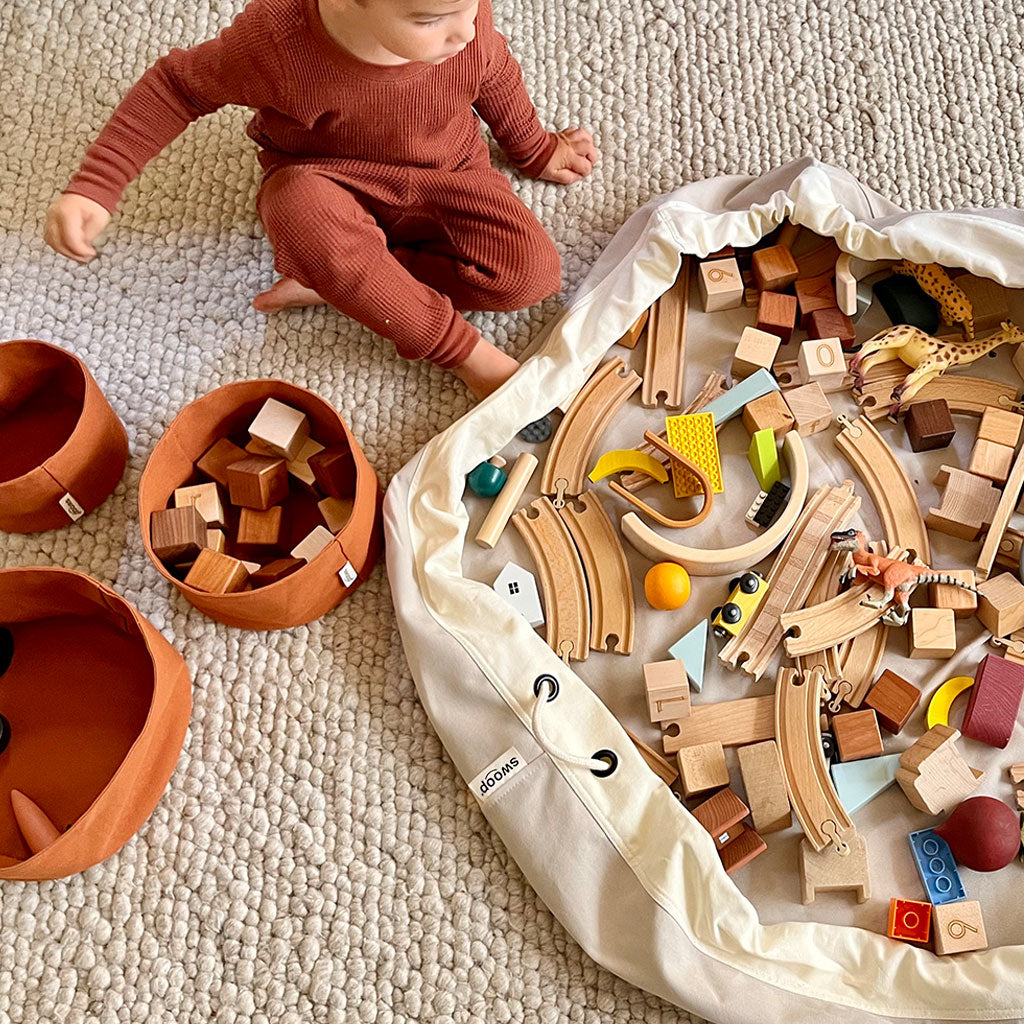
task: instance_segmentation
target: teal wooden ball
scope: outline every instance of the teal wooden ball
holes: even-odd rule
[[[482,497],[494,497],[500,492],[506,482],[507,476],[504,470],[485,461],[477,466],[467,475],[467,481],[470,488],[474,493]]]

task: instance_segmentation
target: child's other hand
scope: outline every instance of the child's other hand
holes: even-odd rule
[[[581,180],[590,174],[591,170],[598,160],[598,155],[593,138],[589,132],[581,128],[573,128],[556,133],[558,144],[549,161],[538,175],[541,179],[557,183],[568,184]]]
[[[43,238],[55,251],[80,263],[87,263],[97,255],[92,243],[110,222],[111,215],[103,206],[93,200],[77,194],[63,194],[53,202],[47,212]]]

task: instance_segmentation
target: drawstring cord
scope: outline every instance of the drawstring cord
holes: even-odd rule
[[[558,695],[559,687],[556,678],[547,674],[537,677],[534,686],[535,701],[531,714],[531,723],[536,740],[541,747],[550,757],[564,763],[587,769],[600,776],[609,775],[617,765],[617,758],[613,752],[603,750],[598,752],[603,757],[584,757],[573,754],[563,749],[552,742],[545,732],[541,721],[542,709]]]

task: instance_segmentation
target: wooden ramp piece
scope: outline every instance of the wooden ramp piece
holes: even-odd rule
[[[651,307],[647,325],[645,357],[641,401],[646,408],[654,408],[662,399],[667,408],[678,409],[682,406],[685,347],[691,273],[691,258],[684,254],[677,280]]]
[[[542,496],[512,516],[512,522],[524,539],[537,566],[544,596],[547,644],[564,660],[584,660],[589,652],[590,615],[584,571],[569,532],[550,501]]]
[[[1016,456],[995,512],[976,564],[975,570],[978,581],[984,583],[989,577],[1002,536],[1018,503],[1024,483],[1024,446]]]
[[[554,497],[556,507],[563,505],[566,495],[576,496],[583,492],[588,461],[595,445],[621,406],[640,384],[640,377],[633,371],[622,373],[626,368],[622,360],[615,358],[601,365],[573,401],[561,422],[551,442],[541,481],[541,493]]]
[[[559,510],[580,555],[585,572],[591,612],[590,648],[601,651],[615,650],[618,654],[631,654],[634,638],[634,595],[631,577],[622,546],[617,533],[594,490],[588,490]]]

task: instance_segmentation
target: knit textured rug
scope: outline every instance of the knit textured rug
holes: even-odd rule
[[[107,862],[64,882],[0,885],[0,1019],[13,1021],[320,1022],[365,1021],[677,1021],[686,1015],[597,967],[552,917],[491,831],[425,719],[404,660],[382,566],[352,600],[310,627],[278,633],[242,632],[205,619],[167,586],[142,552],[136,508],[137,483],[149,452],[181,406],[223,382],[275,375],[312,388],[341,409],[385,482],[420,446],[470,407],[461,384],[430,366],[398,362],[390,346],[325,308],[264,317],[250,309],[251,296],[272,281],[272,259],[253,207],[259,172],[240,109],[226,109],[190,128],[132,187],[93,264],[83,269],[50,253],[40,240],[44,211],[113,107],[145,67],[172,46],[193,44],[216,33],[240,4],[157,0],[2,0],[0,10],[0,339],[36,336],[68,347],[85,359],[130,431],[132,460],[117,491],[100,510],[63,532],[2,539],[1,565],[60,564],[90,573],[125,595],[183,652],[193,674],[195,706],[183,753],[162,801],[136,838]],[[1018,0],[861,0],[856,5],[826,0],[529,0],[495,5],[545,125],[593,130],[603,159],[590,180],[567,188],[518,179],[515,187],[557,240],[568,294],[624,219],[648,198],[699,177],[756,172],[808,153],[844,167],[903,206],[1018,205],[1024,196],[1023,21]],[[486,335],[519,355],[560,306],[553,300],[516,315],[473,316]]]

